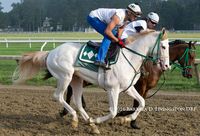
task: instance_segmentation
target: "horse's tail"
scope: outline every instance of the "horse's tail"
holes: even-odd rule
[[[46,80],[52,77],[53,77],[49,71],[47,69],[44,77],[43,80]]]
[[[36,52],[33,52],[24,54],[20,60],[19,62],[19,66],[16,68],[12,78],[13,83],[18,84],[22,83],[27,80],[32,78],[37,74],[38,74],[41,69],[45,69],[46,67],[46,57],[48,56],[48,52],[46,51],[40,51]]]

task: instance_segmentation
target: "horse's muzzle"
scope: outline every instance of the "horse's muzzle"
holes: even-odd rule
[[[188,79],[192,78],[192,74],[191,69],[184,69],[182,72],[183,77],[188,78]]]
[[[163,71],[170,70],[171,68],[171,66],[167,64],[166,65],[163,61],[159,61],[159,63]]]

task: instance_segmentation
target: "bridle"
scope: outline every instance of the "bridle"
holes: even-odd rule
[[[183,54],[179,59],[178,57],[178,63],[176,62],[169,62],[174,65],[174,67],[172,71],[176,68],[178,68],[182,70],[182,73],[184,77],[190,78],[192,77],[192,73],[191,75],[190,71],[192,68],[192,64],[189,64],[189,56],[191,52],[195,52],[195,50],[190,47],[191,43],[192,42],[186,44],[189,44],[189,47],[186,48]],[[184,60],[184,64],[182,66],[181,63],[180,64],[181,60]]]

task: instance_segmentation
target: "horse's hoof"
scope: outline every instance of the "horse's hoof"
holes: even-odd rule
[[[78,120],[72,120],[72,124],[71,122],[73,128],[77,128],[78,126]]]
[[[139,128],[136,122],[136,120],[134,120],[130,122],[130,126],[134,129],[140,129],[140,126]]]
[[[100,132],[97,127],[94,123],[90,123],[90,125],[92,129],[92,133],[95,134],[100,134]]]
[[[59,112],[60,117],[65,117],[63,116],[67,115],[68,111],[62,110],[64,111]]]
[[[60,112],[59,114],[56,114],[56,119],[59,120],[64,119],[60,116]]]
[[[121,126],[122,125],[125,124],[129,122],[129,119],[126,117],[119,117],[120,121]]]
[[[60,117],[63,118],[65,115],[61,112],[59,112]]]
[[[119,117],[120,123],[120,125],[123,125],[126,121],[125,122],[125,117]]]

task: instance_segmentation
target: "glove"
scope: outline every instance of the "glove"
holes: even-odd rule
[[[119,40],[118,43],[123,49],[125,46],[125,44],[123,40],[119,38],[117,39]]]

